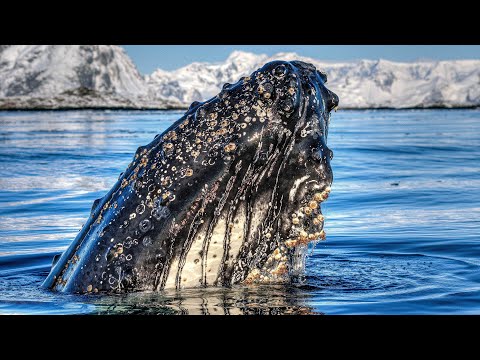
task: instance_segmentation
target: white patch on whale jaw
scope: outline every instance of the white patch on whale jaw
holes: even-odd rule
[[[204,285],[209,286],[213,286],[217,276],[217,272],[224,252],[224,240],[226,228],[226,220],[220,219],[213,229],[211,237],[209,241],[208,251],[202,256],[204,245],[205,233],[201,232],[196,235],[191,247],[186,257],[185,263],[181,271],[179,288],[187,288],[198,287]],[[172,270],[169,274],[165,287],[166,288],[176,287],[176,279],[178,271],[178,266],[172,266]]]
[[[289,201],[292,202],[294,201],[295,197],[300,185],[310,177],[310,175],[307,175],[295,180],[293,185],[289,193]]]
[[[224,244],[226,240],[226,236],[225,235],[229,224],[226,223],[225,219],[220,219],[215,226],[212,232],[211,238],[206,249],[206,256],[203,257],[203,275],[202,273],[203,281],[205,286],[213,286],[217,279],[218,271],[220,267],[224,252]]]
[[[235,259],[237,259],[238,256],[246,235],[246,228],[247,218],[245,208],[243,205],[237,211],[235,219],[230,229],[230,240],[229,247],[225,261],[224,267],[231,269],[233,268]]]
[[[235,218],[235,223],[227,224],[225,219],[219,219],[214,228],[210,239],[206,256],[202,256],[202,252],[204,245],[205,232],[197,234],[187,255],[186,260],[181,272],[179,288],[189,288],[203,286],[222,286],[222,283],[217,283],[221,276],[220,271],[222,268],[222,261],[224,257],[226,236],[227,230],[229,237],[229,245],[227,249],[228,256],[225,258],[224,268],[230,268],[233,264],[233,260],[237,257],[244,238],[244,228],[246,219],[244,210],[239,209]],[[176,281],[178,270],[178,259],[172,263],[171,270],[169,274],[165,285],[165,289],[174,288],[177,286]]]
[[[237,256],[244,239],[244,225],[246,221],[246,217],[242,207],[238,208],[239,192],[235,193],[234,200],[227,203],[230,194],[235,188],[235,181],[240,170],[242,161],[235,166],[235,174],[228,181],[224,192],[207,227],[195,234],[182,262],[181,267],[178,260],[173,263],[166,282],[165,288],[187,288],[203,286],[223,286],[224,269],[232,265],[233,259]],[[201,218],[205,216],[202,209]],[[235,214],[235,219],[231,217]]]

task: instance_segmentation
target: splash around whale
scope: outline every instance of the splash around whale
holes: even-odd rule
[[[273,61],[234,84],[226,84],[218,95],[203,103],[193,103],[183,116],[149,144],[138,148],[132,161],[109,192],[93,204],[90,217],[68,249],[56,260],[43,286],[57,291],[81,293],[121,292],[145,290],[154,291],[170,288],[289,282],[303,275],[306,250],[309,243],[325,239],[324,218],[321,212],[321,204],[328,196],[333,178],[330,163],[334,153],[326,146],[330,113],[338,104],[338,97],[325,87],[327,76],[312,65],[298,61]]]

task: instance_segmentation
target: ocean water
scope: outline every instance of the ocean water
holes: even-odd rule
[[[52,257],[67,247],[88,217],[92,201],[107,192],[130,161],[137,147],[149,142],[182,115],[179,111],[140,112],[124,111],[0,112],[0,314],[328,314],[480,314],[480,110],[370,110],[366,111],[341,111],[333,113],[328,142],[335,155],[333,161],[334,181],[329,199],[322,207],[326,220],[327,240],[318,244],[307,260],[307,280],[303,286],[260,286],[202,289],[121,295],[71,295],[52,292],[39,288],[50,269]]]

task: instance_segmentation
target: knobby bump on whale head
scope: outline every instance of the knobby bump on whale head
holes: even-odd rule
[[[54,264],[43,286],[59,291],[85,293],[129,291],[206,286],[227,286],[241,284],[288,282],[303,274],[306,250],[309,243],[325,239],[324,220],[320,204],[327,199],[333,178],[330,163],[334,153],[326,146],[330,113],[338,104],[338,97],[325,87],[326,75],[316,70],[314,66],[300,61],[273,61],[234,84],[226,84],[218,95],[203,103],[193,103],[183,116],[149,144],[138,148],[133,160],[107,195],[95,202],[88,220],[72,244]]]

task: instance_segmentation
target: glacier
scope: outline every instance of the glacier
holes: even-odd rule
[[[224,83],[234,83],[271,60],[299,60],[311,63],[328,74],[328,87],[340,96],[340,108],[360,109],[365,108],[382,108],[475,107],[480,106],[480,60],[395,62],[386,60],[362,60],[346,62],[327,62],[290,53],[280,53],[270,56],[234,50],[225,61],[216,63],[196,62],[172,71],[159,69],[143,77],[121,46],[111,45],[0,45],[0,109],[124,108],[137,109],[156,109],[187,108],[192,101],[204,101],[218,93]]]

